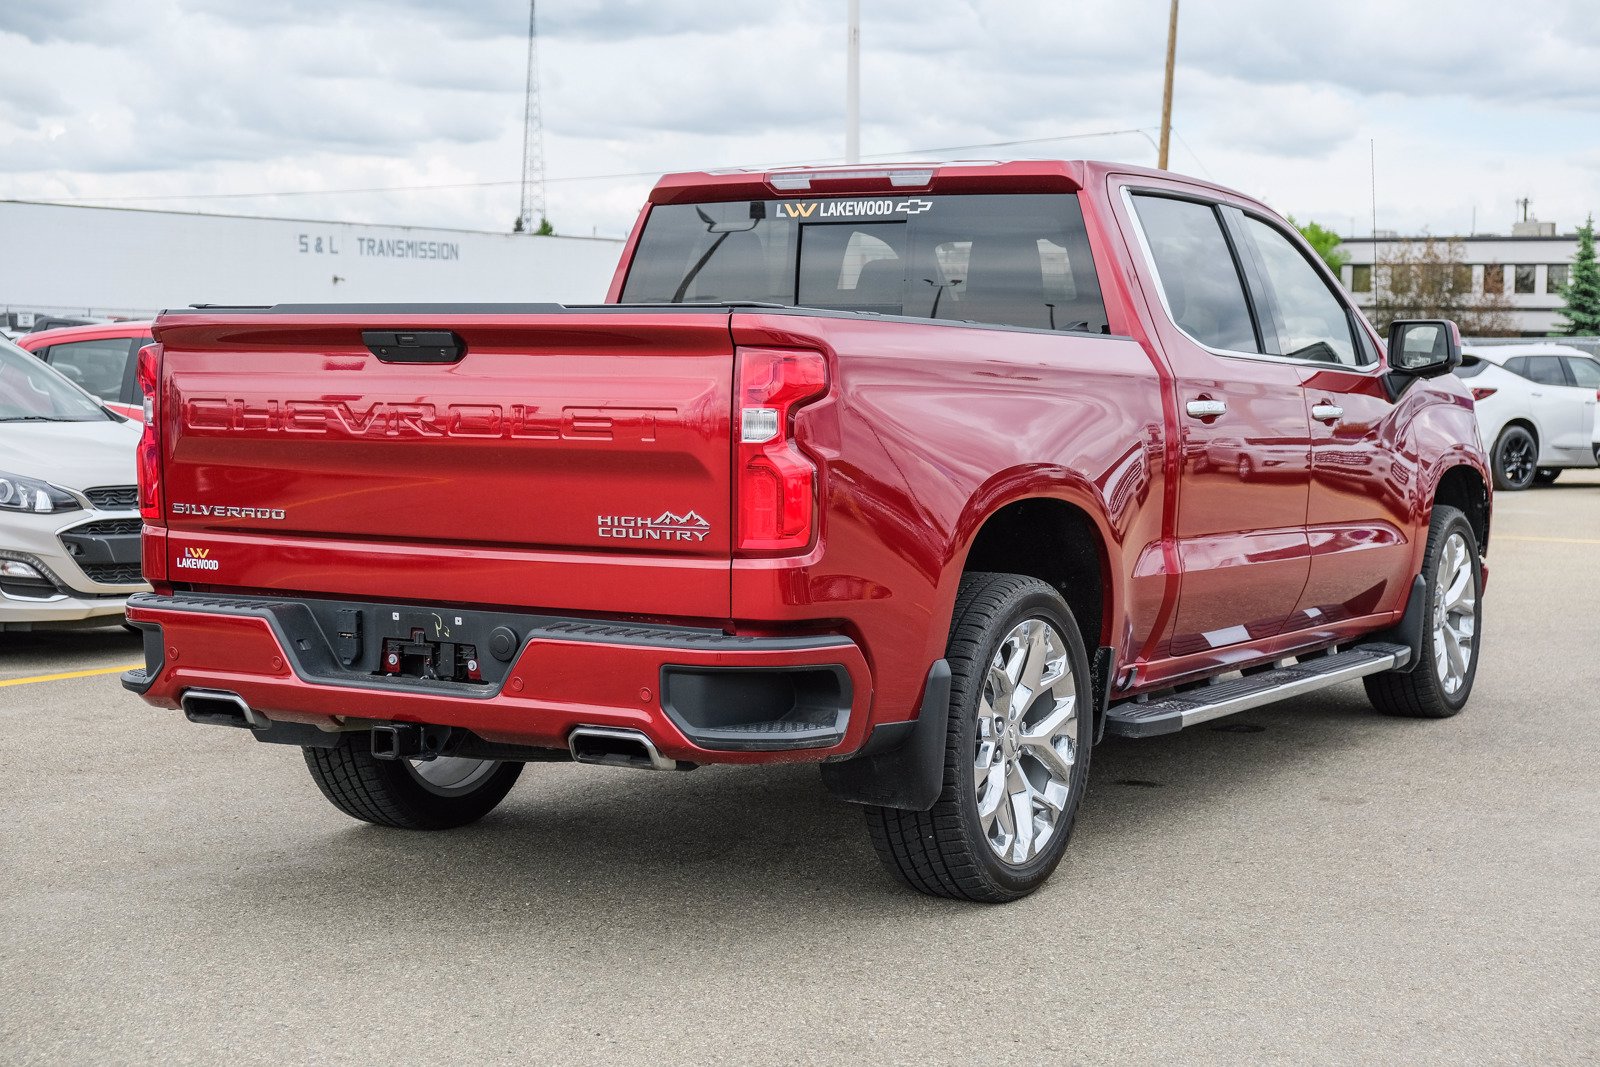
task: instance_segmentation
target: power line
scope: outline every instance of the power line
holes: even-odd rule
[[[7,199],[28,199],[32,202],[50,204],[80,203],[89,201],[118,203],[187,200],[211,200],[350,195],[395,192],[429,191],[520,186],[523,182],[517,179],[490,181],[274,191],[269,192],[129,195],[34,198],[12,197]],[[1154,126],[1079,133],[1036,138],[912,149],[866,155],[862,159],[887,159],[981,149],[1010,148],[1127,135],[1141,136],[1155,148],[1156,144],[1149,132]],[[541,178],[544,183],[600,181],[658,177],[667,170],[661,168],[642,171]],[[841,157],[822,157],[764,165],[777,167],[841,163]],[[744,167],[715,167],[710,170],[757,169],[756,164]],[[1205,165],[1195,156],[1203,170]]]

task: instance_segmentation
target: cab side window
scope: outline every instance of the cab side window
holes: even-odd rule
[[[1261,352],[1246,299],[1243,283],[1214,205],[1153,195],[1133,196],[1139,223],[1146,237],[1165,303],[1174,322],[1193,339],[1210,348],[1249,353]]]
[[[1364,352],[1356,346],[1348,310],[1297,246],[1274,227],[1253,217],[1245,216],[1245,229],[1259,254],[1263,289],[1276,310],[1276,330],[1264,327],[1268,351],[1283,356],[1358,367],[1367,362]]]

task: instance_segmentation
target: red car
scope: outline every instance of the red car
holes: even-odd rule
[[[866,806],[872,839],[891,871],[920,891],[973,900],[1009,901],[1038,887],[1061,858],[1101,734],[1157,735],[1359,677],[1380,712],[1442,719],[1464,707],[1476,672],[1491,484],[1450,322],[1397,322],[1386,349],[1293,227],[1251,198],[1175,174],[1100,163],[1020,162],[671,175],[656,185],[627,245],[606,305],[312,305],[193,309],[162,315],[140,360],[139,383],[155,409],[139,448],[144,567],[155,593],[131,599],[127,617],[144,630],[146,664],[123,681],[152,704],[302,749],[313,779],[339,810],[382,826],[438,830],[479,819],[503,798],[526,763],[559,759],[644,769],[812,761],[835,796]]]
[[[143,421],[142,397],[134,380],[137,351],[152,340],[152,322],[145,320],[56,328],[23,335],[14,342],[20,347],[37,355],[119,414]]]

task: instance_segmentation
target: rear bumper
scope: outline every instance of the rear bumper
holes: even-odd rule
[[[274,721],[306,724],[326,730],[368,729],[375,723],[412,723],[456,727],[501,744],[566,750],[572,730],[582,725],[641,730],[666,757],[693,763],[749,763],[823,760],[856,752],[868,733],[874,685],[858,645],[843,636],[737,637],[710,630],[436,609],[367,604],[345,605],[263,598],[145,594],[129,599],[127,618],[145,631],[146,668],[124,675],[122,684],[156,706],[174,708],[189,688],[233,693]],[[483,684],[385,677],[373,670],[389,619],[418,614],[455,623],[463,635],[509,629],[519,641],[499,659],[485,655]],[[365,619],[360,653],[330,630],[330,619],[345,627],[353,609]]]

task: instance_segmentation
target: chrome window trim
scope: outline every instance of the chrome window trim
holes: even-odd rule
[[[1221,206],[1224,202],[1206,199],[1202,196],[1176,195],[1170,190],[1126,184],[1121,186],[1122,197],[1149,274],[1155,280],[1158,298],[1169,323],[1193,344],[1207,352],[1220,357],[1341,371],[1353,374],[1374,376],[1384,369],[1381,348],[1379,360],[1369,365],[1356,366],[1268,353],[1250,352],[1213,347],[1196,338],[1179,324],[1170,309],[1161,278],[1140,217],[1133,202],[1133,196],[1143,194],[1185,200],[1214,208]],[[1240,267],[1229,258],[1237,276]],[[1248,217],[1257,217],[1240,209]],[[1241,289],[1246,284],[1240,277]]]

